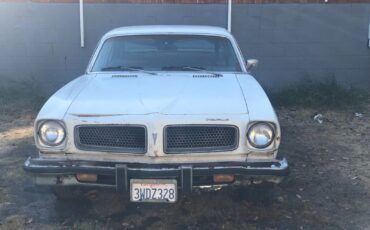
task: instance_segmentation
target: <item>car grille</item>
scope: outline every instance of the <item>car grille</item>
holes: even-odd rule
[[[85,126],[77,126],[75,129],[75,139],[76,147],[83,150],[112,151],[116,152],[137,153],[146,153],[146,128],[142,126],[131,126],[126,125],[122,126],[114,125],[107,126],[97,125],[87,125]]]
[[[165,141],[164,146],[164,150],[166,154],[187,153],[212,152],[225,151],[231,151],[236,149],[238,145],[239,133],[238,128],[234,126],[224,125],[223,126],[217,125],[209,125],[205,126],[201,125],[183,125],[181,126],[169,126],[165,127],[164,138]]]

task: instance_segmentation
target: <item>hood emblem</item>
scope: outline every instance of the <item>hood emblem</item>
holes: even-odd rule
[[[206,121],[229,121],[229,119],[227,118],[224,119],[220,118],[207,118]]]
[[[153,133],[152,135],[154,142],[154,144],[156,144],[157,138],[157,133]]]

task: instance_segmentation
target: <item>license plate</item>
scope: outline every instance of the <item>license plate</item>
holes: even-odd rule
[[[177,180],[153,179],[130,179],[130,185],[131,190],[130,195],[130,200],[133,202],[155,202],[172,203],[176,202],[177,198]]]

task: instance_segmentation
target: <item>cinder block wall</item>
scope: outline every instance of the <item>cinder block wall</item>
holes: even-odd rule
[[[105,32],[120,26],[157,24],[188,24],[211,25],[227,27],[227,9],[226,0],[85,0],[85,48],[80,48],[79,7],[76,0],[0,0],[0,84],[7,84],[10,80],[33,79],[42,84],[43,88],[53,91],[83,73],[90,57],[99,39]],[[232,31],[239,43],[246,58],[258,58],[262,62],[254,74],[264,87],[275,90],[290,86],[308,76],[318,80],[333,76],[343,85],[370,88],[370,50],[367,46],[370,14],[370,0],[330,0],[325,5],[323,0],[234,0],[232,20]]]
[[[257,79],[266,87],[273,89],[278,89],[295,83],[305,77],[309,77],[313,79],[323,79],[334,76],[339,82],[346,86],[365,87],[370,90],[370,50],[367,45],[368,41],[370,9],[370,0],[368,4],[246,4],[237,4],[233,9],[233,33],[238,40],[246,57],[257,57],[260,61],[260,66],[255,73]]]

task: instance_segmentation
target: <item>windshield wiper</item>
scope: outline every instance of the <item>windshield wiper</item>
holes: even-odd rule
[[[208,73],[213,75],[217,77],[218,77],[222,76],[222,74],[209,71],[206,70],[202,68],[196,67],[185,66],[181,68],[186,69],[197,71]]]
[[[123,70],[136,71],[141,72],[152,75],[156,75],[156,73],[152,72],[146,71],[139,67],[135,67],[119,66],[111,66],[109,67],[105,67],[100,70],[102,71],[106,71]]]
[[[164,70],[190,70],[203,72],[214,75],[214,76],[218,77],[223,76],[222,74],[209,71],[201,67],[184,66],[168,66],[161,68]]]

